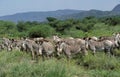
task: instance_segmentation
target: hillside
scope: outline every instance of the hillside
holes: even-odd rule
[[[46,17],[59,17],[59,16],[72,14],[81,12],[83,10],[71,10],[68,9],[64,10],[60,10],[54,11],[40,12],[33,12],[19,13],[11,15],[3,16],[0,17],[0,20],[7,20],[16,22],[19,21],[45,21],[46,19]]]
[[[17,13],[12,15],[2,16],[1,15],[0,20],[7,20],[15,22],[20,21],[37,21],[41,22],[42,21],[46,21],[46,17],[55,17],[59,19],[67,19],[72,18],[76,19],[77,18],[78,19],[83,18],[89,16],[102,17],[107,16],[120,15],[120,4],[119,4],[112,9],[114,10],[109,11],[107,11],[93,10],[86,11],[82,10],[72,10],[68,9],[62,10],[53,11],[39,12],[31,12],[21,13]]]
[[[64,16],[61,16],[61,19],[69,19],[70,18],[79,19],[90,16],[101,17],[107,16],[111,15],[111,12],[109,11],[105,11],[95,10],[91,10],[89,11],[85,11],[75,14],[68,15]]]
[[[94,10],[85,11],[79,12],[81,13],[74,14],[63,16],[61,16],[61,19],[67,19],[72,18],[76,19],[77,17],[77,19],[86,17],[91,16],[100,17],[109,16],[113,16],[120,15],[120,4],[118,4],[118,5],[114,7],[111,11],[104,11],[96,10],[92,9]]]
[[[115,8],[114,7],[112,11],[115,12],[120,12],[120,4],[118,4]]]

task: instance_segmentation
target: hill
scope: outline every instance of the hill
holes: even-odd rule
[[[43,22],[41,21],[46,21],[46,17],[55,17],[59,19],[67,19],[71,18],[78,19],[83,18],[89,16],[102,17],[107,16],[120,15],[120,4],[119,4],[112,9],[114,10],[109,11],[107,11],[93,10],[86,11],[82,10],[72,10],[68,9],[62,10],[51,11],[41,12],[31,12],[21,13],[17,13],[12,15],[2,16],[1,15],[0,20],[7,20],[15,22],[20,21],[38,21]]]
[[[120,4],[118,4],[115,8],[114,7],[112,11],[115,12],[120,12]]]
[[[118,4],[118,5],[114,7],[111,11],[104,11],[96,10],[92,9],[94,10],[85,11],[79,12],[81,13],[74,14],[63,16],[61,16],[61,19],[67,19],[72,18],[76,19],[77,17],[77,19],[86,17],[91,16],[100,17],[109,16],[113,16],[120,15],[120,4]]]
[[[64,16],[61,16],[60,20],[61,19],[69,19],[70,18],[79,19],[90,16],[100,17],[112,15],[111,14],[110,15],[111,11],[107,11],[93,10],[88,10],[90,11],[85,11],[78,13]]]
[[[52,11],[42,12],[33,12],[19,13],[11,15],[3,16],[0,17],[0,20],[7,20],[15,22],[20,21],[45,21],[46,19],[46,17],[59,17],[59,16],[72,14],[81,12],[83,10],[74,10],[67,9],[63,10]]]

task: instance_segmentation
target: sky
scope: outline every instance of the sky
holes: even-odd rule
[[[84,10],[96,9],[97,10],[109,11],[113,9],[116,5],[120,3],[120,0],[0,0],[0,16],[9,15],[17,13],[27,12],[36,11],[52,11],[56,10],[69,9]]]

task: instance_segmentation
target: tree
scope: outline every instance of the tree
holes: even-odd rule
[[[29,37],[47,37],[53,35],[55,32],[55,30],[51,27],[48,25],[38,25],[36,26],[31,28],[28,34]]]
[[[17,28],[19,32],[23,32],[23,31],[27,30],[27,28],[25,24],[25,22],[21,21],[19,21],[17,25]]]
[[[102,22],[106,24],[112,26],[116,26],[114,25],[120,24],[119,20],[120,22],[120,17],[118,16],[114,16],[110,17],[104,17],[102,20]]]
[[[5,33],[10,34],[14,33],[14,31],[18,31],[16,29],[16,24],[12,22],[8,21],[0,21],[0,33],[3,34],[7,34]]]
[[[53,17],[47,17],[47,20],[50,22],[52,22],[58,19],[55,18]]]

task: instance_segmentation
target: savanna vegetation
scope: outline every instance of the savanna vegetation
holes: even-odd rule
[[[94,56],[90,54],[89,55],[84,57],[78,56],[77,55],[77,59],[73,59],[69,61],[65,58],[58,59],[54,58],[43,61],[40,58],[38,63],[34,63],[31,59],[31,58],[30,54],[27,54],[23,52],[17,51],[9,52],[5,51],[1,51],[3,52],[0,52],[0,67],[1,65],[0,72],[0,77],[119,77],[120,75],[120,57],[113,57],[107,56],[103,53],[97,53],[96,56]]]
[[[17,23],[12,22],[8,21],[2,21],[1,19],[0,24],[0,36],[3,37],[11,37],[9,38],[14,37],[12,38],[17,37],[49,37],[56,34],[60,36],[65,36],[65,37],[69,36],[76,37],[95,36],[109,36],[113,34],[111,33],[119,32],[120,30],[120,18],[119,16],[107,17],[97,18],[93,16],[89,16],[91,17],[86,17],[83,19],[75,19],[59,20],[58,19],[51,17],[47,17],[48,22],[39,22],[35,21],[31,22],[30,21],[24,22],[25,21],[20,21]]]
[[[31,58],[30,54],[26,54],[25,52],[16,51],[8,52],[4,50],[0,52],[0,77],[120,77],[120,51],[118,50],[117,50],[114,52],[115,56],[109,56],[101,52],[97,52],[95,56],[93,56],[90,52],[88,56],[83,56],[79,55],[68,61],[67,60],[63,54],[63,58],[59,59],[54,58],[43,61],[42,62],[41,57],[38,62],[39,63],[34,63],[31,59]],[[55,18],[51,17],[48,17],[47,20],[49,21],[45,22],[40,22],[32,21],[34,22],[26,21],[28,22],[20,21],[17,23],[12,22],[8,21],[0,21],[0,37],[16,38],[25,37],[50,37],[53,35],[58,35],[62,37],[66,37],[70,36],[75,37],[97,36],[110,36],[114,33],[116,32],[120,32],[120,18],[119,16],[107,17],[97,18],[92,16],[77,20],[75,19],[59,20]]]

